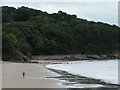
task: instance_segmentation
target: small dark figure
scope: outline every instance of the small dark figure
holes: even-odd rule
[[[25,76],[25,72],[23,72],[23,79]]]

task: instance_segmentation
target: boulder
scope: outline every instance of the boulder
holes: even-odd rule
[[[92,59],[101,59],[101,57],[97,55],[87,55],[87,58]]]

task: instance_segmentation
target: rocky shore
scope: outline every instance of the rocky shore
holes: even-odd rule
[[[67,55],[40,55],[38,56],[32,55],[28,57],[29,56],[24,56],[20,57],[17,59],[11,59],[10,62],[26,63],[37,63],[41,61],[50,61],[48,60],[57,61],[62,61],[60,60],[65,61],[69,61],[84,60],[105,60],[116,59],[120,59],[120,54],[115,54],[101,55],[97,55],[83,54],[71,54]]]
[[[48,55],[42,56],[32,56],[32,60],[103,60],[116,59],[120,59],[120,54],[115,54],[101,55],[92,55],[78,54],[73,54],[71,55],[52,55],[46,56]]]
[[[95,84],[102,85],[102,87],[107,88],[115,88],[115,90],[120,86],[120,85],[115,84],[107,83],[99,79],[89,78],[84,76],[74,75],[65,71],[52,69],[50,68],[46,68],[48,69],[61,75],[62,76],[52,77],[47,77],[50,78],[56,78],[61,80],[65,80],[69,82],[63,84],[66,84],[64,85],[78,84]]]

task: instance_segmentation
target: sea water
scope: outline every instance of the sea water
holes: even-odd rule
[[[100,79],[108,83],[117,84],[118,84],[118,60],[95,60],[91,61],[75,61],[62,64],[57,64],[47,65],[46,67],[48,68],[61,70],[66,71],[72,74],[77,75],[84,76],[97,79]]]

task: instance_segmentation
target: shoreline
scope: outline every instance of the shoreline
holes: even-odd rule
[[[93,59],[98,60],[103,60],[116,59],[120,59],[120,54],[116,53],[118,54],[105,54],[101,55],[95,54],[72,54],[58,55],[42,55],[36,56],[38,55],[33,55],[32,58],[34,60],[66,60],[64,61],[69,60],[74,60],[72,61],[77,60],[95,60]]]
[[[105,85],[102,87],[107,87],[105,86],[109,87],[113,87],[117,88],[120,87],[120,85],[118,84],[114,84],[106,82],[100,79],[92,78],[83,76],[77,75],[72,74],[66,71],[61,70],[57,69],[56,69],[45,67],[46,68],[52,71],[62,75],[63,76],[57,77],[53,77],[61,80],[66,80],[70,82],[69,84],[96,84]],[[62,63],[55,63],[58,64],[64,64],[66,63],[64,62],[60,62]],[[69,64],[69,62],[66,62],[67,64]],[[95,60],[94,60],[92,61],[97,61]]]
[[[54,77],[47,77],[50,78],[56,78],[60,80],[66,80],[70,82],[66,83],[67,84],[97,84],[102,86],[100,87],[104,87],[107,88],[105,87],[110,88],[114,88],[112,87],[117,88],[120,86],[120,85],[117,84],[107,83],[99,79],[92,78],[83,76],[75,75],[62,70],[51,69],[46,67],[47,69],[57,73],[61,75],[62,76]]]
[[[23,64],[27,65],[27,64],[39,66],[39,65],[41,66],[43,70],[47,71],[47,69],[49,73],[53,73],[52,72],[57,74],[59,76],[53,76],[55,75],[49,76],[44,77],[46,78],[46,81],[50,79],[54,81],[55,80],[57,80],[57,82],[60,86],[59,87],[57,86],[54,87],[62,88],[60,87],[69,88],[71,86],[77,88],[75,87],[82,86],[80,87],[84,86],[86,88],[95,88],[93,87],[100,88],[113,88],[114,86],[115,90],[120,86],[118,85],[107,84],[104,82],[100,82],[100,80],[92,79],[94,78],[89,78],[82,76],[74,75],[64,71],[52,69],[50,69],[44,66],[47,66],[45,65],[56,64],[62,64],[67,63],[68,65],[70,61],[66,61],[62,60],[58,61],[54,60],[56,61],[50,60],[43,60],[45,61],[41,61],[41,63],[37,64],[39,63],[17,63],[9,62],[6,64]],[[83,60],[81,61],[85,61],[87,60]],[[80,82],[82,83],[77,83]],[[77,76],[77,80],[76,78]]]
[[[105,54],[101,55],[93,54],[95,55],[91,54],[67,54],[63,55],[38,55],[24,56],[26,55],[17,58],[17,59],[6,60],[9,62],[13,62],[18,63],[16,62],[21,63],[38,63],[38,61],[48,61],[46,60],[51,61],[75,61],[82,60],[80,61],[87,60],[105,60],[116,59],[120,59],[120,54]]]

